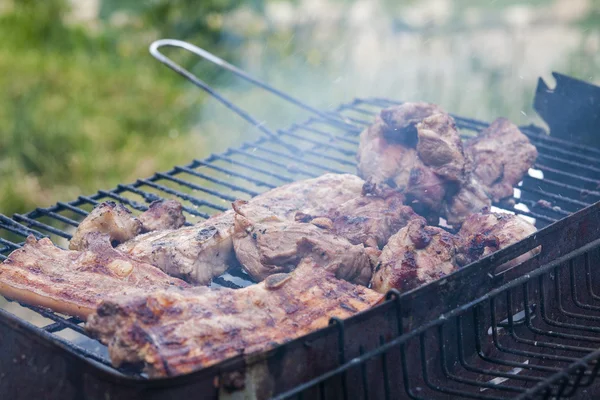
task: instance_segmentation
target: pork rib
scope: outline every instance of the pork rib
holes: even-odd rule
[[[48,238],[37,240],[32,236],[28,237],[24,246],[14,251],[0,266],[0,295],[32,305],[49,308],[56,312],[84,318],[94,311],[100,301],[117,294],[132,295],[173,287],[188,287],[186,283],[167,275],[154,266],[137,261],[120,253],[111,246],[108,236],[100,233],[89,233],[82,240],[87,250],[81,251],[63,250],[53,245]]]
[[[103,301],[87,322],[86,329],[108,346],[112,362],[116,367],[126,363],[143,364],[151,378],[187,373],[237,355],[263,351],[326,326],[331,317],[346,318],[370,307],[381,299],[381,295],[367,288],[336,279],[332,273],[315,264],[311,259],[306,258],[293,273],[272,275],[261,283],[237,290],[224,288],[212,289],[201,287],[180,291],[160,292]]]

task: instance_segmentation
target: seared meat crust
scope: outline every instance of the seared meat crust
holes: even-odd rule
[[[95,313],[87,320],[86,329],[108,346],[112,362],[116,367],[126,363],[143,363],[150,377],[170,376],[185,373],[212,365],[233,356],[263,351],[326,326],[331,317],[346,318],[377,303],[383,297],[374,291],[335,278],[333,274],[307,258],[302,261],[293,273],[271,275],[261,283],[237,290],[198,288],[182,291],[158,292],[103,301]]]
[[[148,210],[141,214],[138,218],[142,226],[142,232],[148,232],[169,229],[176,229],[182,227],[186,221],[182,208],[182,204],[174,200],[158,200],[150,203]]]
[[[133,238],[140,233],[142,229],[142,225],[140,221],[134,217],[132,213],[124,206],[111,201],[107,201],[102,203],[95,207],[85,219],[80,223],[69,244],[69,249],[74,250],[83,250],[84,237],[91,232],[107,234],[109,235],[111,243],[118,244]]]
[[[253,208],[247,202],[236,201],[233,206],[236,212],[233,244],[236,256],[241,265],[255,280],[260,281],[273,274],[281,272],[288,272],[294,269],[301,259],[309,256],[323,268],[334,273],[337,278],[364,285],[368,285],[372,272],[372,268],[370,258],[362,244],[354,245],[344,238],[335,235],[329,231],[327,227],[319,227],[313,223],[306,223],[287,221],[278,218],[272,215],[267,217],[252,215]]]
[[[117,294],[132,295],[173,287],[188,287],[186,283],[165,274],[154,266],[137,261],[117,251],[111,246],[108,235],[97,233],[88,233],[82,240],[85,251],[75,251],[63,250],[55,246],[46,238],[38,240],[30,236],[23,247],[13,252],[0,266],[0,292],[3,296],[29,304],[49,308],[56,312],[84,318],[94,311],[96,306],[100,301]]]
[[[83,250],[83,239],[88,233],[95,232],[108,234],[113,245],[117,245],[134,238],[140,233],[161,230],[179,228],[185,224],[185,217],[182,211],[182,206],[179,202],[172,200],[159,200],[150,204],[149,209],[143,213],[137,218],[124,206],[111,201],[104,202],[95,207],[85,219],[80,223],[69,244],[70,250]]]
[[[519,183],[527,172],[535,163],[537,156],[537,150],[515,124],[504,118],[498,118],[487,128],[466,143],[466,151],[472,161],[474,175],[484,187],[490,198],[495,202],[513,196],[513,187]]]
[[[387,245],[383,248],[378,264],[375,269],[371,283],[372,288],[381,293],[385,293],[395,287],[402,292],[410,290],[440,278],[456,270],[455,262],[456,244],[456,238],[451,234],[437,227],[427,226],[425,218],[417,218],[410,221],[407,226],[391,237]]]
[[[524,219],[516,215],[505,213],[495,213],[485,209],[484,212],[472,215],[465,220],[458,234],[460,238],[460,245],[458,248],[456,260],[459,266],[466,265],[519,241],[536,232],[536,227]],[[506,269],[517,265],[528,259],[538,253],[541,249],[535,249],[523,255],[500,266],[499,269]]]

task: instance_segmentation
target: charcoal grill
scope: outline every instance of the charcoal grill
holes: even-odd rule
[[[5,398],[92,399],[241,398],[352,398],[471,399],[542,398],[597,398],[600,388],[596,379],[600,365],[600,274],[595,268],[600,260],[600,149],[578,143],[565,136],[565,124],[555,136],[534,125],[520,127],[540,151],[537,163],[515,192],[515,206],[496,205],[534,220],[540,232],[430,285],[402,294],[392,290],[383,304],[344,321],[333,319],[328,327],[260,354],[242,355],[184,376],[154,380],[134,371],[112,368],[105,347],[86,336],[80,320],[35,307],[12,304],[44,318],[36,326],[0,309],[0,391]],[[230,203],[295,180],[314,177],[327,172],[355,172],[355,155],[360,131],[371,123],[377,111],[400,102],[379,98],[356,99],[330,112],[321,112],[257,80],[206,51],[181,41],[161,40],[150,46],[153,56],[193,82],[264,133],[259,139],[164,172],[69,202],[8,217],[0,215],[0,260],[22,245],[26,236],[48,237],[63,247],[82,218],[96,205],[105,200],[119,201],[137,213],[147,209],[147,204],[160,198],[174,198],[182,202],[190,224],[228,208]],[[284,130],[272,131],[159,51],[162,46],[180,47],[204,58],[313,114],[309,119]],[[600,89],[558,74],[560,87],[550,92],[541,80],[535,102],[538,108],[557,106],[556,92],[570,85],[582,85],[600,98]],[[238,288],[252,283],[242,271],[231,271],[213,280],[210,285]],[[464,136],[472,135],[488,125],[484,122],[453,115]],[[497,267],[541,245],[541,253],[514,268],[497,274]]]

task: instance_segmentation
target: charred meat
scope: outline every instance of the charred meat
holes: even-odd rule
[[[299,222],[310,222],[323,228],[327,228],[331,233],[344,238],[354,244],[363,244],[368,247],[382,248],[393,234],[406,225],[408,221],[417,216],[412,208],[403,204],[404,200],[404,195],[396,191],[387,190],[381,191],[375,186],[365,183],[361,196],[356,197],[334,207],[320,215],[311,215],[301,212],[296,213],[295,220]]]
[[[142,230],[142,223],[124,206],[111,201],[107,201],[102,203],[95,207],[85,219],[80,223],[69,244],[69,249],[74,250],[84,250],[85,236],[90,233],[99,233],[108,234],[111,242],[115,245],[131,239],[139,234]]]
[[[82,250],[83,239],[87,234],[92,232],[109,234],[112,245],[117,245],[131,239],[144,232],[178,228],[184,225],[185,219],[182,210],[182,206],[179,202],[172,200],[159,200],[150,204],[149,209],[143,213],[137,218],[124,206],[111,201],[104,202],[95,207],[85,219],[80,223],[69,244],[70,250]]]
[[[135,237],[119,246],[118,250],[132,257],[156,266],[168,274],[196,284],[208,284],[213,277],[223,274],[229,266],[235,264],[231,238],[233,223],[233,212],[229,211],[210,218],[193,226],[152,232]]]
[[[283,220],[273,215],[267,217],[252,215],[255,208],[245,202],[234,202],[235,216],[235,227],[233,239],[233,245],[237,259],[245,270],[258,282],[273,274],[292,271],[303,258],[309,256],[321,267],[333,273],[337,278],[364,285],[368,284],[371,277],[372,269],[370,258],[362,244],[354,245],[344,238],[333,234],[327,223],[317,227],[319,219],[315,219],[316,223],[306,223]]]
[[[379,186],[387,186],[401,190],[405,188],[408,184],[411,170],[417,157],[417,152],[416,148],[418,141],[417,125],[429,116],[443,112],[437,105],[423,103],[406,103],[399,106],[395,106],[384,110],[378,115],[374,124],[361,133],[357,157],[359,174],[363,179],[371,181]]]
[[[363,194],[364,181],[355,175],[345,174],[326,174],[317,178],[296,182],[268,191],[249,200],[245,208],[251,211],[253,220],[274,217],[286,221],[295,221],[298,213],[311,220],[317,217],[331,218],[331,222],[338,233],[355,243],[383,244],[391,234],[404,225],[411,211],[406,208],[395,208],[402,195],[394,193],[384,199],[372,194],[367,189]],[[197,284],[206,284],[215,276],[221,275],[230,266],[236,263],[233,248],[232,237],[234,225],[234,211],[227,211],[191,227],[155,232],[139,236],[121,245],[119,249],[139,259],[157,266],[166,272]],[[370,214],[361,219],[361,213],[368,211]]]
[[[458,249],[456,258],[458,265],[462,266],[468,264],[519,241],[536,232],[536,227],[524,219],[516,215],[505,213],[496,213],[486,210],[482,213],[474,214],[465,220],[458,234],[460,238],[460,245]],[[500,266],[499,269],[506,269],[517,265],[528,259],[538,253],[540,249],[535,249],[523,255]]]
[[[186,283],[165,274],[154,266],[140,262],[121,253],[111,246],[108,235],[96,232],[88,234],[82,238],[84,251],[64,250],[54,246],[48,238],[37,240],[31,235],[23,247],[13,252],[0,266],[0,295],[32,305],[49,308],[56,312],[84,318],[93,312],[100,301],[118,294],[129,295],[140,294],[173,287],[187,287]]]
[[[307,257],[292,273],[271,275],[261,283],[237,290],[223,288],[219,289],[197,288],[180,291],[164,291],[103,301],[95,313],[87,320],[86,329],[108,346],[112,362],[116,367],[125,363],[144,364],[150,377],[170,376],[190,372],[240,354],[249,354],[266,350],[326,326],[331,317],[346,318],[377,303],[383,297],[377,292],[337,279],[332,272],[325,270]]]
[[[396,234],[391,237],[388,243],[383,249],[371,281],[371,288],[383,294],[393,288],[403,291],[407,291],[440,278],[456,270],[455,260],[456,248],[456,238],[451,234],[440,228],[427,226],[425,218],[416,218],[411,221]]]
[[[489,197],[496,202],[513,195],[513,187],[519,183],[527,172],[534,164],[537,157],[537,151],[535,147],[516,125],[504,118],[499,118],[477,136],[466,143],[466,152],[472,161],[474,177],[484,186]]]
[[[176,229],[182,227],[186,221],[182,208],[182,204],[174,200],[158,200],[150,203],[148,210],[141,214],[138,218],[142,226],[142,232],[148,232],[169,229]]]

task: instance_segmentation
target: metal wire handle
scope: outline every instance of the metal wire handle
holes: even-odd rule
[[[180,48],[188,51],[248,81],[265,90],[270,92],[287,101],[303,109],[337,124],[345,125],[350,125],[343,121],[326,113],[322,112],[283,92],[274,88],[267,84],[252,77],[242,70],[209,52],[203,49],[184,41],[172,39],[162,39],[156,41],[151,44],[149,49],[152,56],[208,93],[230,109],[274,140],[286,147],[289,150],[295,153],[302,152],[297,147],[282,141],[279,136],[251,115],[221,95],[214,89],[189,71],[161,53],[159,49],[167,46]]]

